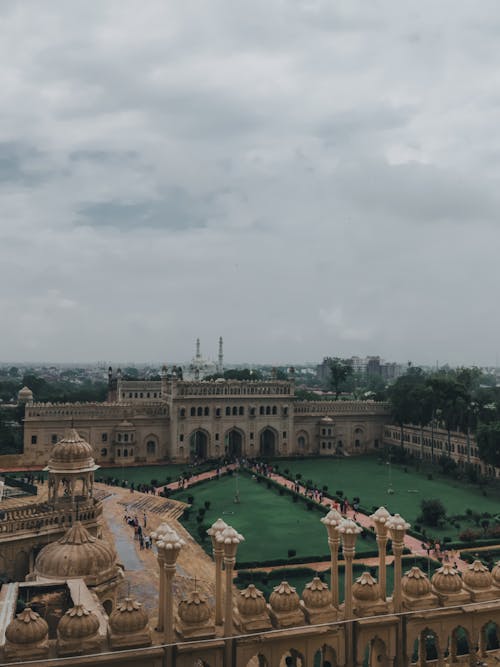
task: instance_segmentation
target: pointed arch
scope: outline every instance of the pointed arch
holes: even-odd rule
[[[278,433],[274,428],[268,426],[261,430],[259,435],[259,439],[260,455],[264,457],[272,457],[276,455],[277,451]]]

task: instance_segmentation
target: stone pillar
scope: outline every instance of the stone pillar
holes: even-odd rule
[[[236,561],[236,555],[238,546],[244,539],[242,535],[238,534],[234,528],[227,526],[223,531],[216,534],[216,541],[223,546],[224,554],[224,563],[226,571],[225,610],[224,627],[224,636],[226,640],[225,649],[225,667],[229,667],[232,665],[233,651],[233,643],[230,639],[234,633],[233,608],[233,582],[232,584],[234,566]]]
[[[173,598],[172,583],[176,570],[176,562],[181,549],[185,543],[175,531],[166,526],[160,528],[159,531],[152,533],[153,540],[155,539],[158,552],[158,560],[160,571],[159,614],[158,630],[163,630],[164,636],[164,642],[167,644],[173,643],[174,637],[173,606]]]
[[[392,541],[392,548],[394,555],[394,587],[393,598],[394,610],[396,613],[401,611],[402,595],[401,581],[402,579],[402,556],[404,545],[404,539],[407,529],[411,526],[398,514],[396,514],[388,520],[386,524]]]
[[[351,622],[353,611],[352,584],[353,562],[357,536],[362,532],[362,528],[351,519],[344,519],[338,528],[342,541],[342,546],[345,563],[345,567],[344,586],[345,590],[344,609],[344,617],[347,622],[345,626],[346,636],[346,665],[349,667],[353,662],[354,651],[353,642],[353,627]]]
[[[215,596],[215,624],[218,625],[222,624],[223,620],[222,581],[222,573],[224,550],[222,543],[218,542],[217,541],[216,537],[218,533],[223,531],[227,526],[226,522],[219,518],[207,531],[207,533],[211,538],[216,571]]]
[[[320,519],[322,523],[326,526],[328,533],[328,542],[331,558],[331,590],[332,606],[338,608],[339,601],[338,598],[338,551],[340,539],[340,535],[338,529],[343,520],[342,516],[335,509],[331,509],[326,516]]]
[[[376,539],[378,547],[379,565],[379,585],[381,593],[381,598],[385,601],[387,596],[386,585],[386,548],[388,539],[387,534],[387,522],[390,518],[390,514],[382,505],[375,513],[370,516],[374,523],[376,534]]]

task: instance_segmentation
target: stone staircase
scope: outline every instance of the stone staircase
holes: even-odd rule
[[[132,496],[129,502],[120,499],[119,504],[124,506],[129,513],[140,515],[145,512],[159,515],[164,519],[177,520],[179,519],[188,505],[179,501],[141,494],[140,496]]]

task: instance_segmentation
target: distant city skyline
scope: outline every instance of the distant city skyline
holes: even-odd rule
[[[0,122],[0,357],[7,360],[190,359],[195,337],[200,336],[205,353],[216,356],[218,335],[225,336],[227,362],[286,364],[299,359],[378,354],[386,359],[428,364],[496,365],[499,352],[498,266],[500,191],[500,137],[498,132],[499,4],[423,0],[333,3],[322,0],[180,3],[103,0],[99,3],[54,1],[49,3],[4,1],[0,7],[0,73],[3,83]]]

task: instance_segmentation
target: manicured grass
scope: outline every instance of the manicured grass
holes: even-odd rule
[[[199,524],[196,520],[198,509],[204,507],[205,500],[210,502],[210,507],[203,518],[202,525],[208,528],[219,516],[236,529],[246,538],[238,550],[238,562],[259,562],[276,559],[287,559],[289,549],[295,549],[297,557],[329,556],[326,530],[319,520],[325,514],[315,509],[308,511],[305,502],[294,503],[289,495],[280,496],[279,492],[245,475],[241,475],[221,477],[221,479],[203,483],[193,488],[175,494],[175,499],[187,502],[189,497],[193,496],[194,500],[189,519],[182,522],[197,541],[201,541],[198,531]],[[373,538],[363,539],[359,538],[357,552],[360,553],[376,549],[376,544]],[[237,483],[239,488],[240,504],[234,503]],[[210,538],[204,541],[204,547],[211,553]]]
[[[468,508],[481,513],[488,512],[496,516],[500,511],[500,492],[491,487],[485,488],[486,497],[478,486],[462,481],[456,481],[433,472],[431,481],[427,477],[428,472],[418,472],[407,466],[408,472],[404,473],[404,466],[392,464],[390,466],[374,457],[339,459],[278,459],[274,461],[281,471],[288,469],[291,476],[301,472],[303,482],[309,479],[320,488],[326,484],[330,493],[334,494],[339,489],[350,499],[359,495],[362,506],[371,510],[372,506],[384,505],[390,512],[398,512],[414,526],[420,513],[420,504],[423,499],[439,498],[443,503],[448,515],[465,515]],[[460,521],[460,529],[447,524],[443,529],[427,528],[427,534],[441,537],[447,535],[458,540],[458,534],[468,527],[474,525],[466,519]],[[390,485],[393,490],[393,495],[387,492]]]

